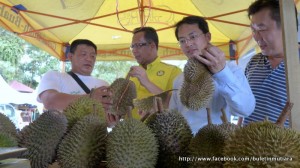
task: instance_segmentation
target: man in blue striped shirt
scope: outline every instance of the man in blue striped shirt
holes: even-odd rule
[[[253,37],[261,49],[262,52],[252,57],[245,70],[245,74],[248,80],[256,100],[256,104],[254,112],[249,117],[245,118],[244,123],[245,125],[250,122],[263,120],[267,117],[271,122],[276,122],[287,101],[286,83],[284,59],[284,51],[283,44],[279,2],[278,0],[257,0],[248,7],[248,16],[251,21],[251,28]],[[285,121],[285,126],[288,126],[289,122]]]

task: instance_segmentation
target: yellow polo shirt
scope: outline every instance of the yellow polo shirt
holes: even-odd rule
[[[150,81],[154,83],[157,86],[164,91],[172,89],[173,85],[173,82],[177,76],[178,75],[182,73],[181,69],[173,65],[168,64],[161,62],[160,58],[158,56],[151,64],[147,65],[146,73]],[[146,88],[141,85],[139,81],[136,77],[130,77],[130,80],[134,82],[136,87],[137,93],[137,99],[140,99],[148,97],[153,95],[153,94],[149,92]],[[140,119],[140,117],[137,112],[137,109],[133,109],[132,114],[133,118]]]

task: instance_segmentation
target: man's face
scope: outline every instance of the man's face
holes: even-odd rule
[[[82,74],[80,75],[90,76],[93,70],[96,59],[96,53],[95,49],[91,46],[86,45],[84,44],[80,44],[82,45],[78,45],[74,53],[75,54],[70,53],[70,59],[72,66],[72,71],[75,73]]]
[[[197,24],[182,24],[178,29],[178,34],[179,44],[183,52],[189,59],[197,55],[201,55],[202,54],[201,51],[206,48],[209,43],[211,38],[210,33],[203,34],[202,30],[200,30]]]
[[[283,57],[284,53],[283,49],[282,34],[281,27],[278,27],[275,20],[272,20],[270,14],[270,9],[262,9],[262,10],[254,14],[251,19],[251,25],[252,33],[253,37],[259,46],[263,54],[269,56],[279,57]]]
[[[151,43],[147,42],[145,38],[144,37],[144,32],[139,32],[135,34],[134,34],[132,38],[132,41],[131,46],[132,46],[131,50],[136,60],[139,64],[144,65],[150,64],[153,60],[153,56],[152,51],[153,47],[155,47],[154,43],[152,41]]]

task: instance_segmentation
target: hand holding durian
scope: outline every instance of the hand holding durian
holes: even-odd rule
[[[225,55],[223,51],[221,51],[218,47],[211,45],[213,44],[208,43],[207,47],[206,47],[200,51],[202,53],[196,53],[191,57],[193,58],[204,64],[212,74],[214,74],[220,71],[225,68],[226,62]]]
[[[108,87],[102,87],[95,89],[93,89],[90,95],[91,97],[96,99],[100,101],[102,103],[106,117],[106,120],[109,128],[115,125],[130,109],[133,105],[132,101],[136,96],[136,91],[134,83],[127,79],[122,78],[118,78]]]
[[[112,95],[112,93],[109,88],[110,87],[104,86],[96,88],[95,88],[91,90],[91,92],[88,96],[102,103],[102,105],[105,111],[109,109],[109,108],[112,104],[112,100],[110,98]]]

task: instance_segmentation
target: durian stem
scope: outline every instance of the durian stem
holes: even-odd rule
[[[226,113],[224,109],[225,108],[221,108],[222,116],[221,114],[221,119],[223,123],[227,123],[228,121]]]
[[[157,103],[156,106],[158,112],[163,112],[164,109],[162,101],[162,98],[158,97],[155,97],[155,102]]]
[[[291,110],[293,106],[293,103],[287,102],[283,110],[277,120],[275,124],[280,125],[278,126],[283,126],[284,124],[284,123],[291,113]]]
[[[128,111],[127,112],[127,116],[128,118],[132,118],[132,106],[127,106]]]
[[[238,120],[237,124],[238,126],[242,126],[243,120],[244,118],[243,117],[239,117]]]
[[[211,116],[211,112],[210,108],[206,108],[207,112],[207,116],[208,124],[212,124]]]
[[[139,120],[143,122],[150,116],[150,113],[148,112]]]

